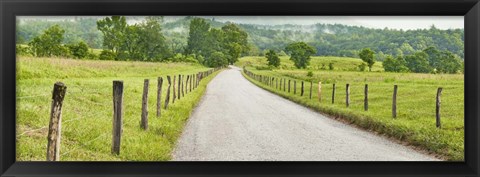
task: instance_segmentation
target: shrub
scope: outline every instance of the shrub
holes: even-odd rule
[[[115,60],[116,56],[112,51],[108,50],[102,50],[101,54],[99,55],[99,59],[102,60]]]
[[[23,56],[30,56],[31,54],[31,52],[30,47],[26,46],[18,45],[16,45],[16,55]]]
[[[72,56],[75,58],[80,59],[86,58],[89,52],[89,48],[87,44],[84,42],[82,41],[76,44],[72,44],[66,45],[70,51]]]
[[[308,77],[312,77],[313,76],[313,72],[312,71],[308,71],[307,75]]]
[[[329,63],[329,70],[334,70],[334,63]]]
[[[365,71],[366,67],[367,67],[366,63],[363,62],[359,65],[358,66],[359,71]]]

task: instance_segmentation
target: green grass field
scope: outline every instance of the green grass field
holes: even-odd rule
[[[157,78],[161,76],[164,80],[162,98],[163,105],[168,85],[166,79],[166,75],[191,74],[210,69],[197,64],[181,63],[159,63],[137,62],[102,61],[19,57],[17,61],[17,109],[17,147],[16,156],[18,161],[45,161],[46,157],[47,138],[53,85],[57,80],[66,84],[67,90],[63,106],[61,148],[61,161],[161,161],[171,159],[171,153],[189,115],[204,93],[207,83],[213,78],[216,73],[202,80],[198,88],[191,92],[187,92],[184,97],[169,104],[168,110],[162,109],[162,117],[156,117],[156,100]],[[112,80],[124,80],[124,121],[120,155],[111,155],[113,108],[112,95]],[[149,110],[149,129],[145,131],[140,128],[141,106],[144,79],[150,79],[148,110]]]
[[[268,70],[266,66],[267,62],[265,57],[243,57],[235,64],[240,67],[246,66],[246,69],[256,74],[286,79],[291,81],[291,92],[280,90],[271,87],[247,77],[251,81],[263,88],[298,103],[319,111],[342,119],[362,127],[402,141],[425,150],[447,160],[464,161],[464,76],[460,74],[432,74],[398,73],[382,72],[381,63],[376,63],[371,72],[365,72],[355,71],[357,66],[361,63],[360,59],[332,57],[312,57],[311,66],[307,69],[302,70],[294,68],[292,62],[286,57],[281,57],[281,65],[278,69]],[[443,87],[441,115],[442,129],[437,129],[435,125],[435,117],[436,93],[438,87]],[[392,98],[394,85],[398,85],[397,108],[397,119],[392,118]],[[364,111],[364,85],[369,84],[369,111]],[[350,83],[350,107],[346,107],[346,83]],[[300,96],[300,84],[301,80],[305,81],[305,96]],[[318,101],[318,84],[321,80],[322,84],[322,100]],[[332,104],[332,83],[336,84],[335,104]],[[293,94],[293,80],[297,80],[297,94]],[[312,99],[309,99],[310,89],[310,81],[314,82],[313,86]],[[331,62],[335,62],[333,71],[329,70],[327,65]],[[326,63],[326,69],[316,67]],[[308,71],[314,72],[312,77],[307,76]]]

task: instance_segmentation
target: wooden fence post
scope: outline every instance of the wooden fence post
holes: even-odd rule
[[[288,83],[288,92],[290,93],[291,84],[291,80],[289,78]]]
[[[309,98],[312,99],[312,91],[313,83],[314,82],[310,81],[310,91],[309,95],[310,93]]]
[[[123,81],[113,81],[113,111],[114,109],[113,118],[112,147],[111,152],[112,150],[112,154],[119,155],[120,153],[120,148],[122,131],[123,119],[123,89],[124,91],[123,85]]]
[[[180,73],[178,76],[178,83],[177,87],[178,85],[177,91],[178,89],[177,94],[178,94],[177,97],[179,101],[181,98],[181,85],[182,81]]]
[[[301,84],[301,96],[303,96],[304,92],[304,81],[302,81]]]
[[[294,80],[294,94],[296,94],[296,80]]]
[[[63,102],[67,88],[64,84],[60,82],[56,82],[54,85],[51,108],[50,121],[49,125],[47,149],[46,160],[49,161],[60,161],[60,150],[61,130],[62,114],[62,110]]]
[[[346,87],[346,107],[349,107],[350,101],[350,97],[349,99],[350,95],[350,92],[349,85],[347,82]]]
[[[322,88],[321,84],[323,83],[319,82],[318,85],[318,98],[320,103],[322,99],[321,94],[321,86]]]
[[[141,128],[143,128],[145,130],[149,129],[148,128],[148,94],[149,80],[147,79],[144,80],[144,85],[142,101],[142,106],[141,123]]]
[[[440,115],[441,103],[441,97],[443,88],[441,87],[440,86],[437,90],[436,103],[436,126],[437,128],[441,128],[441,119]]]
[[[397,117],[397,92],[398,86],[396,85],[394,85],[394,89],[392,103],[392,117],[395,118]]]
[[[174,74],[173,79],[173,85],[172,83],[173,87],[173,91],[172,98],[173,96],[172,103],[174,103],[176,99],[176,77]]]
[[[190,93],[192,90],[192,85],[193,79],[193,75],[189,75],[190,79],[189,90]]]
[[[332,89],[332,104],[334,104],[335,98],[335,92],[336,86],[334,82]]]
[[[161,116],[161,97],[162,91],[163,79],[162,77],[158,77],[157,86],[157,112],[156,116],[159,117]]]
[[[166,95],[165,104],[164,108],[167,109],[169,103],[170,97],[171,84],[172,86],[171,81],[171,80],[170,76],[167,76],[167,80],[169,85],[168,86],[167,92]]]
[[[283,85],[283,91],[286,91],[286,78],[284,78]]]
[[[364,110],[367,111],[368,111],[368,84],[365,84],[364,93]]]
[[[279,89],[281,92],[282,88],[282,84],[283,78],[280,78],[280,84]]]
[[[182,75],[181,86],[182,97],[184,97],[185,91],[185,87],[184,86],[186,82],[187,81],[183,81],[185,80],[185,75]]]

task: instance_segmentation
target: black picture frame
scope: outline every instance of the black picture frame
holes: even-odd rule
[[[480,176],[479,154],[479,101],[480,51],[480,4],[478,0],[296,0],[231,0],[227,1],[217,0],[105,0],[101,1],[89,0],[0,0],[1,19],[0,74],[0,114],[0,172],[1,176],[124,176],[135,176],[139,177],[154,176],[335,176],[447,176],[451,177],[460,176]],[[15,65],[15,17],[21,15],[40,16],[53,15],[192,15],[351,15],[364,15],[368,16],[381,15],[395,16],[400,15],[460,15],[465,17],[465,154],[465,162],[459,162],[15,162],[15,133],[16,88]]]

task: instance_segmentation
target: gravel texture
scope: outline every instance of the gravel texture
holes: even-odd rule
[[[203,98],[190,117],[182,135],[178,142],[173,154],[173,161],[435,161],[440,159],[422,153],[388,139],[332,119],[257,87],[242,76],[239,68],[231,66],[231,68],[220,73],[210,82]]]

